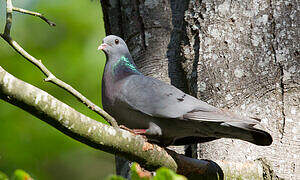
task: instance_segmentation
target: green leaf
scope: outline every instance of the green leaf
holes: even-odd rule
[[[23,170],[19,169],[18,169],[14,171],[14,175],[12,179],[15,180],[33,180],[33,178],[31,178],[31,177],[28,173]]]
[[[187,178],[181,175],[176,174],[176,173],[169,169],[164,167],[158,169],[155,176],[151,178],[149,177],[141,177],[139,176],[143,173],[140,169],[140,167],[137,163],[133,163],[130,173],[131,177],[131,180],[187,180]],[[110,175],[106,180],[125,180],[123,177],[114,175]]]
[[[156,174],[153,179],[154,180],[186,180],[188,179],[184,177],[184,176],[176,174],[176,173],[169,169],[164,167],[161,168],[159,168],[156,172]]]
[[[137,172],[137,167],[140,166],[136,163],[133,163],[132,167],[131,168],[131,180],[151,180],[147,177],[140,177],[138,171]]]
[[[120,176],[114,175],[112,175],[107,178],[105,179],[108,180],[126,180],[126,179]]]
[[[0,171],[0,180],[9,180],[8,176],[4,173]]]

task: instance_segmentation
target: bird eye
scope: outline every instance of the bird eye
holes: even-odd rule
[[[115,44],[119,44],[119,40],[117,39],[115,39]]]

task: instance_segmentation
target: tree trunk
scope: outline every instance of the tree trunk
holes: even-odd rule
[[[137,65],[144,74],[169,82],[182,90],[218,107],[228,108],[242,114],[262,118],[262,128],[272,134],[274,142],[270,147],[261,147],[237,140],[223,139],[199,145],[199,157],[218,161],[224,164],[241,163],[255,160],[262,157],[266,159],[262,162],[271,165],[278,176],[290,179],[295,179],[299,171],[299,150],[300,103],[299,42],[299,36],[297,26],[299,22],[299,14],[296,0],[288,1],[238,1],[220,0],[216,1],[180,0],[144,0],[101,0],[107,34],[114,34],[124,38]],[[182,154],[184,148],[180,148]]]
[[[233,111],[250,116],[261,118],[263,129],[271,133],[274,141],[270,147],[261,147],[237,140],[223,139],[199,145],[199,157],[214,160],[236,162],[253,160],[263,157],[273,166],[277,176],[289,179],[295,179],[300,177],[300,135],[300,89],[299,28],[299,14],[296,0],[288,2],[284,1],[208,1],[191,1],[184,18],[188,24],[186,30],[187,39],[182,47],[183,52],[186,59],[184,63],[184,70],[187,75],[188,83],[191,91],[196,94],[198,98],[216,106],[229,108]]]
[[[180,55],[180,44],[175,42],[180,42],[182,37],[182,33],[184,13],[188,6],[188,1],[184,0],[178,0],[171,3],[168,1],[148,1],[142,2],[138,0],[103,0],[101,2],[103,11],[106,33],[107,35],[112,34],[122,37],[126,42],[133,58],[136,64],[143,74],[154,77],[161,80],[174,85],[184,91],[188,93],[186,81],[181,64],[182,58]],[[129,169],[125,167],[131,164],[120,158],[116,157],[117,174],[129,176],[125,171]],[[184,150],[183,146],[179,147],[171,147],[171,149],[179,153],[183,154]]]

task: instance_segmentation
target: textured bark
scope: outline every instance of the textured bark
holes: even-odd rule
[[[186,81],[181,64],[182,58],[180,55],[180,44],[175,42],[180,42],[182,38],[182,33],[184,14],[188,7],[188,1],[184,0],[169,1],[165,0],[161,1],[157,0],[139,1],[141,0],[103,0],[101,1],[104,17],[105,27],[107,35],[112,34],[122,37],[126,42],[133,58],[136,64],[143,74],[148,75],[172,84],[184,91],[188,93]],[[170,147],[180,153],[184,153],[184,147]],[[117,167],[117,169],[127,169],[124,167]],[[124,172],[116,172],[119,174],[127,174]],[[122,166],[122,162],[117,164],[118,166]],[[123,164],[125,167],[128,163]]]
[[[125,39],[136,63],[143,73],[171,83],[185,91],[217,107],[227,108],[242,114],[262,118],[262,128],[271,133],[275,142],[269,147],[261,147],[237,140],[225,139],[199,145],[199,157],[215,160],[230,167],[236,163],[263,168],[266,175],[272,166],[276,175],[289,179],[295,179],[300,176],[300,142],[299,137],[300,127],[300,105],[299,28],[299,6],[297,0],[283,1],[264,0],[260,1],[202,0],[178,1],[158,0],[103,0],[102,5],[105,17],[106,33],[118,35]],[[264,157],[262,163],[253,163],[253,160]],[[229,167],[227,175],[233,173]],[[274,173],[264,176],[275,177]]]
[[[288,1],[235,1],[221,0],[217,1],[205,0],[201,1],[191,1],[188,10],[185,15],[185,20],[188,24],[186,30],[187,37],[182,46],[182,50],[186,59],[183,64],[187,77],[190,89],[201,99],[219,107],[225,107],[242,114],[262,118],[262,127],[273,135],[274,143],[268,147],[259,147],[239,140],[223,139],[199,145],[199,157],[208,159],[235,162],[241,162],[252,161],[261,157],[265,157],[265,162],[269,162],[278,176],[288,179],[295,179],[300,177],[300,110],[300,87],[299,30],[299,5],[296,0]]]

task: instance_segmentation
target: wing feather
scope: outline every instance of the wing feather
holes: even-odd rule
[[[132,75],[127,78],[124,83],[121,92],[121,101],[125,102],[131,108],[153,117],[166,118],[173,118],[186,120],[190,120],[211,122],[215,122],[226,123],[223,125],[238,125],[241,127],[248,128],[253,126],[258,123],[258,119],[241,116],[235,114],[226,110],[222,110],[212,106],[183,92],[175,87],[153,78],[141,75]]]

